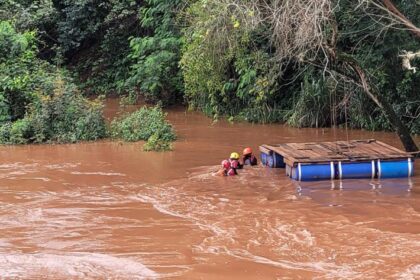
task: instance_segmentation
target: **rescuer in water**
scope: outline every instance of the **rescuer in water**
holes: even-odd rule
[[[257,158],[253,155],[252,149],[249,147],[248,147],[243,150],[243,155],[241,161],[241,168],[245,165],[247,165],[254,166],[258,164]]]
[[[229,160],[223,160],[221,164],[222,166],[222,167],[216,174],[220,176],[233,176],[237,175],[237,173],[236,168],[232,167],[231,161]],[[234,165],[235,167],[235,164]]]
[[[222,167],[216,174],[220,176],[233,176],[238,175],[237,170],[238,169],[242,169],[244,165],[255,165],[257,164],[257,160],[253,154],[251,148],[246,148],[243,153],[243,157],[240,161],[240,156],[237,152],[232,152],[228,160],[223,160],[222,163]]]
[[[231,166],[231,169],[233,169],[237,176],[237,169],[242,169],[243,167],[239,160],[240,158],[239,154],[235,152],[232,152],[229,159],[229,162]]]

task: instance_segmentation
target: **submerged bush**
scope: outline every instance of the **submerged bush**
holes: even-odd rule
[[[176,139],[176,135],[171,125],[166,120],[166,115],[160,107],[156,106],[151,108],[143,107],[136,111],[119,119],[113,121],[111,125],[111,134],[113,138],[123,139],[124,141],[133,142],[142,140],[147,142],[144,148],[145,151],[155,150],[159,151],[172,149],[170,143]]]
[[[172,145],[170,141],[163,140],[160,133],[155,133],[150,137],[144,145],[143,148],[144,151],[170,151],[173,149]]]

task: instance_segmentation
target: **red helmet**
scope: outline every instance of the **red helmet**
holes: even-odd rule
[[[222,163],[221,162],[223,168],[225,169],[229,169],[231,166],[230,162],[227,160],[223,160]]]
[[[243,155],[253,154],[252,153],[252,149],[249,147],[245,148],[243,151]]]

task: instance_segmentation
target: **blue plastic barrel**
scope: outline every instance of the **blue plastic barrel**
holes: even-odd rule
[[[291,176],[294,180],[301,181],[329,180],[335,178],[335,167],[333,162],[329,163],[323,164],[303,164],[299,163],[292,168]]]
[[[267,156],[269,156],[265,153],[261,152],[260,157],[261,157],[261,161],[263,165],[267,165]]]
[[[409,159],[401,160],[383,161],[379,160],[377,161],[378,177],[379,178],[400,178],[414,176],[414,163],[412,159],[408,158]]]
[[[285,168],[284,158],[280,155],[276,153],[273,152],[271,155],[266,155],[266,163],[265,165],[272,168]]]
[[[338,162],[337,167],[337,178],[342,179],[350,179],[355,178],[353,179],[362,178],[375,178],[376,174],[376,166],[375,161],[370,161],[368,162]]]
[[[262,164],[271,168],[284,168],[285,166],[284,160],[282,156],[274,152],[269,155],[265,153],[261,152],[261,160]]]

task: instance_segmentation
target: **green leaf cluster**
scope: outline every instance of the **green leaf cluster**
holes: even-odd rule
[[[183,90],[182,75],[178,64],[180,59],[182,43],[179,29],[177,25],[175,12],[183,1],[177,0],[146,0],[144,5],[140,10],[140,24],[143,29],[145,34],[140,37],[134,37],[130,41],[131,52],[129,56],[132,62],[130,76],[127,81],[129,87],[136,88],[149,101],[155,102],[160,101],[166,105],[175,103],[181,100]]]
[[[113,138],[121,139],[129,142],[146,141],[145,150],[170,150],[172,146],[170,143],[176,140],[176,134],[172,127],[166,120],[166,116],[161,107],[157,106],[150,108],[145,106],[132,113],[115,120],[111,124],[111,134]]]
[[[24,117],[28,105],[36,99],[35,91],[41,91],[48,90],[51,84],[49,83],[50,79],[49,73],[52,69],[48,64],[36,58],[37,48],[35,44],[35,32],[30,32],[20,33],[15,30],[12,24],[8,21],[0,21],[0,122],[13,121]]]
[[[359,86],[333,73],[339,65],[332,59],[326,63],[323,52],[308,62],[304,57],[283,61],[276,60],[276,44],[271,40],[274,28],[271,20],[255,20],[255,1],[203,0],[35,0],[7,0],[0,3],[0,64],[0,123],[10,123],[24,118],[29,108],[39,99],[40,93],[48,95],[54,90],[55,72],[52,61],[65,65],[85,95],[116,94],[126,96],[123,101],[133,103],[140,99],[165,105],[186,102],[190,109],[200,110],[215,118],[225,117],[232,121],[243,120],[254,122],[283,122],[300,127],[311,126],[320,127],[335,124],[373,130],[387,130],[392,128],[381,110],[361,91]],[[356,5],[350,0],[335,1],[334,20],[337,24],[335,54],[353,59],[368,73],[370,84],[390,102],[397,113],[413,134],[420,134],[420,71],[413,73],[402,68],[399,56],[402,51],[420,51],[420,42],[400,25],[387,26],[387,13],[366,1],[365,5]],[[420,6],[415,1],[393,0],[394,5],[416,26],[420,26]],[[326,43],[332,43],[333,26],[324,26]],[[420,63],[418,59],[411,62],[419,68]],[[328,66],[329,73],[317,64]],[[36,30],[38,35],[27,30]]]
[[[279,104],[275,97],[278,92],[278,77],[281,71],[271,61],[273,54],[268,42],[264,35],[264,28],[251,29],[248,25],[240,23],[238,12],[232,6],[224,5],[223,2],[197,1],[187,11],[189,18],[188,27],[183,30],[184,40],[186,41],[181,62],[184,76],[185,88],[185,94],[191,108],[199,109],[216,118],[223,116],[255,122],[272,122],[281,120]],[[250,17],[253,13],[248,13]]]
[[[331,96],[323,76],[319,76],[312,70],[304,73],[304,79],[301,86],[301,90],[298,95],[298,99],[291,110],[286,114],[285,119],[287,119],[287,123],[292,126],[299,127],[316,127],[316,128],[329,126],[331,123]]]
[[[17,144],[55,142],[75,142],[81,140],[95,140],[106,136],[106,129],[102,111],[102,105],[97,102],[91,102],[78,93],[77,89],[66,76],[66,72],[61,71],[37,57],[38,50],[35,44],[35,32],[18,33],[9,21],[0,21],[0,48],[1,52],[0,63],[0,144]]]

